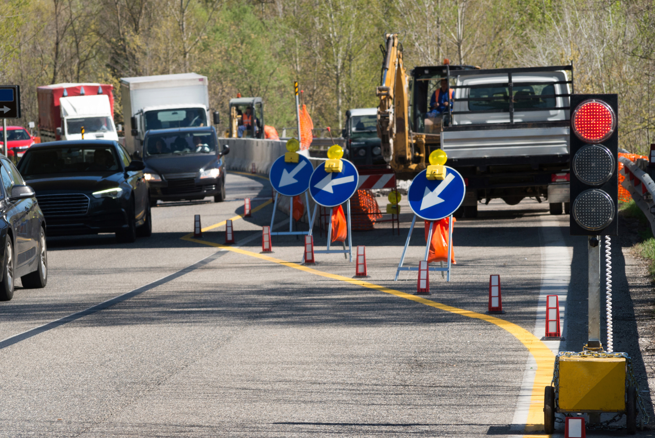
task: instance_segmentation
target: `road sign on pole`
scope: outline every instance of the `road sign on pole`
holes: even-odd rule
[[[313,170],[313,166],[307,157],[299,154],[299,159],[297,163],[285,162],[285,155],[280,156],[273,164],[269,173],[269,179],[274,189],[282,195],[291,197],[300,195],[307,190]]]
[[[0,88],[0,117],[7,119],[15,119],[21,117],[20,98],[20,87],[17,85],[2,85]]]
[[[408,193],[408,198],[411,209],[417,216],[425,220],[432,221],[442,219],[450,215],[456,211],[464,200],[465,192],[465,183],[463,177],[453,168],[445,166],[446,172],[444,180],[428,180],[425,170],[418,174],[411,183]]]
[[[314,171],[310,179],[309,187],[311,196],[317,204],[326,207],[335,207],[342,204],[351,198],[357,189],[359,180],[359,175],[354,165],[350,162],[346,160],[342,160],[343,164],[343,168],[341,172],[326,172],[325,167],[325,163],[321,163]]]

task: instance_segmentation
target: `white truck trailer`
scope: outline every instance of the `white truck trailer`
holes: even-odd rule
[[[141,153],[141,147],[146,132],[150,130],[191,127],[209,126],[209,107],[208,82],[206,77],[195,73],[178,74],[125,78],[121,78],[121,96],[126,135],[125,146],[130,154]],[[218,113],[214,113],[214,123],[218,124]]]

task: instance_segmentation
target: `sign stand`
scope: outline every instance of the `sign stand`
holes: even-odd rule
[[[452,213],[449,217],[449,233],[448,246],[447,267],[432,267],[428,266],[429,271],[440,272],[446,272],[447,283],[450,279],[452,248],[452,230],[453,224]],[[416,220],[417,215],[414,215],[403,251],[400,262],[397,269],[394,281],[397,281],[400,271],[418,271],[419,267],[403,267],[406,252],[409,245]],[[434,225],[434,221],[430,221],[430,224],[424,259],[427,262],[429,254],[429,250],[432,237],[432,233]]]
[[[343,249],[339,250],[330,249],[331,243],[331,239],[332,225],[334,213],[331,211],[330,220],[328,227],[327,240],[327,250],[316,250],[313,252],[322,254],[333,253],[343,253],[345,258],[352,262],[352,241],[351,218],[351,214],[350,199],[347,199],[346,206],[347,212],[346,216],[348,232],[348,249],[343,241]],[[310,225],[310,233],[313,229],[313,221],[316,217],[318,205],[317,203],[315,206]]]
[[[289,197],[290,199],[289,224],[289,231],[271,232],[271,236],[276,235],[311,235],[312,226],[313,222],[313,217],[310,212],[309,207],[309,202],[307,192],[305,192],[305,197],[306,211],[310,225],[309,231],[293,231],[293,197]],[[277,208],[278,198],[279,194],[276,190],[270,229],[273,229],[274,221]]]

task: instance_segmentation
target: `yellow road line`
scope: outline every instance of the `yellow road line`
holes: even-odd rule
[[[529,331],[511,322],[491,316],[442,304],[437,302],[365,281],[324,272],[296,263],[290,262],[259,253],[248,251],[244,249],[192,238],[192,232],[181,239],[188,241],[211,246],[241,254],[327,278],[345,282],[353,285],[370,289],[389,294],[448,312],[471,318],[482,320],[495,325],[509,332],[526,347],[537,363],[537,369],[534,380],[526,428],[526,432],[537,432],[543,430],[543,403],[544,387],[551,383],[553,373],[555,356],[548,347]]]
[[[226,225],[226,220],[202,229],[200,231],[204,232]],[[262,204],[252,209],[250,213],[254,213],[260,210],[273,202],[269,199]],[[240,219],[244,218],[244,214],[240,214],[227,220],[233,220],[233,222]],[[190,233],[182,237],[183,240],[188,240],[188,238],[193,237],[193,233]],[[198,242],[202,242],[208,244],[210,243],[208,242],[198,240]]]

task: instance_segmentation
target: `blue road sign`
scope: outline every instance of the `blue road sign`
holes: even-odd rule
[[[342,160],[343,164],[343,170],[339,173],[331,173],[325,171],[325,163],[321,163],[314,171],[310,180],[310,194],[317,204],[326,207],[334,207],[342,204],[348,200],[355,192],[358,186],[359,175],[354,165],[347,160]]]
[[[448,216],[457,210],[463,201],[465,194],[465,183],[463,177],[455,170],[450,167],[446,166],[446,175],[444,180],[427,180],[425,169],[413,179],[408,192],[408,198],[411,209],[417,216],[425,220],[432,221],[441,219]]]
[[[0,118],[21,118],[20,95],[20,87],[17,85],[4,86],[0,84]]]
[[[297,196],[306,191],[309,185],[309,181],[313,171],[313,167],[309,159],[300,154],[298,163],[289,163],[285,162],[285,158],[283,154],[274,162],[269,173],[269,179],[275,190],[282,195],[287,196]]]

